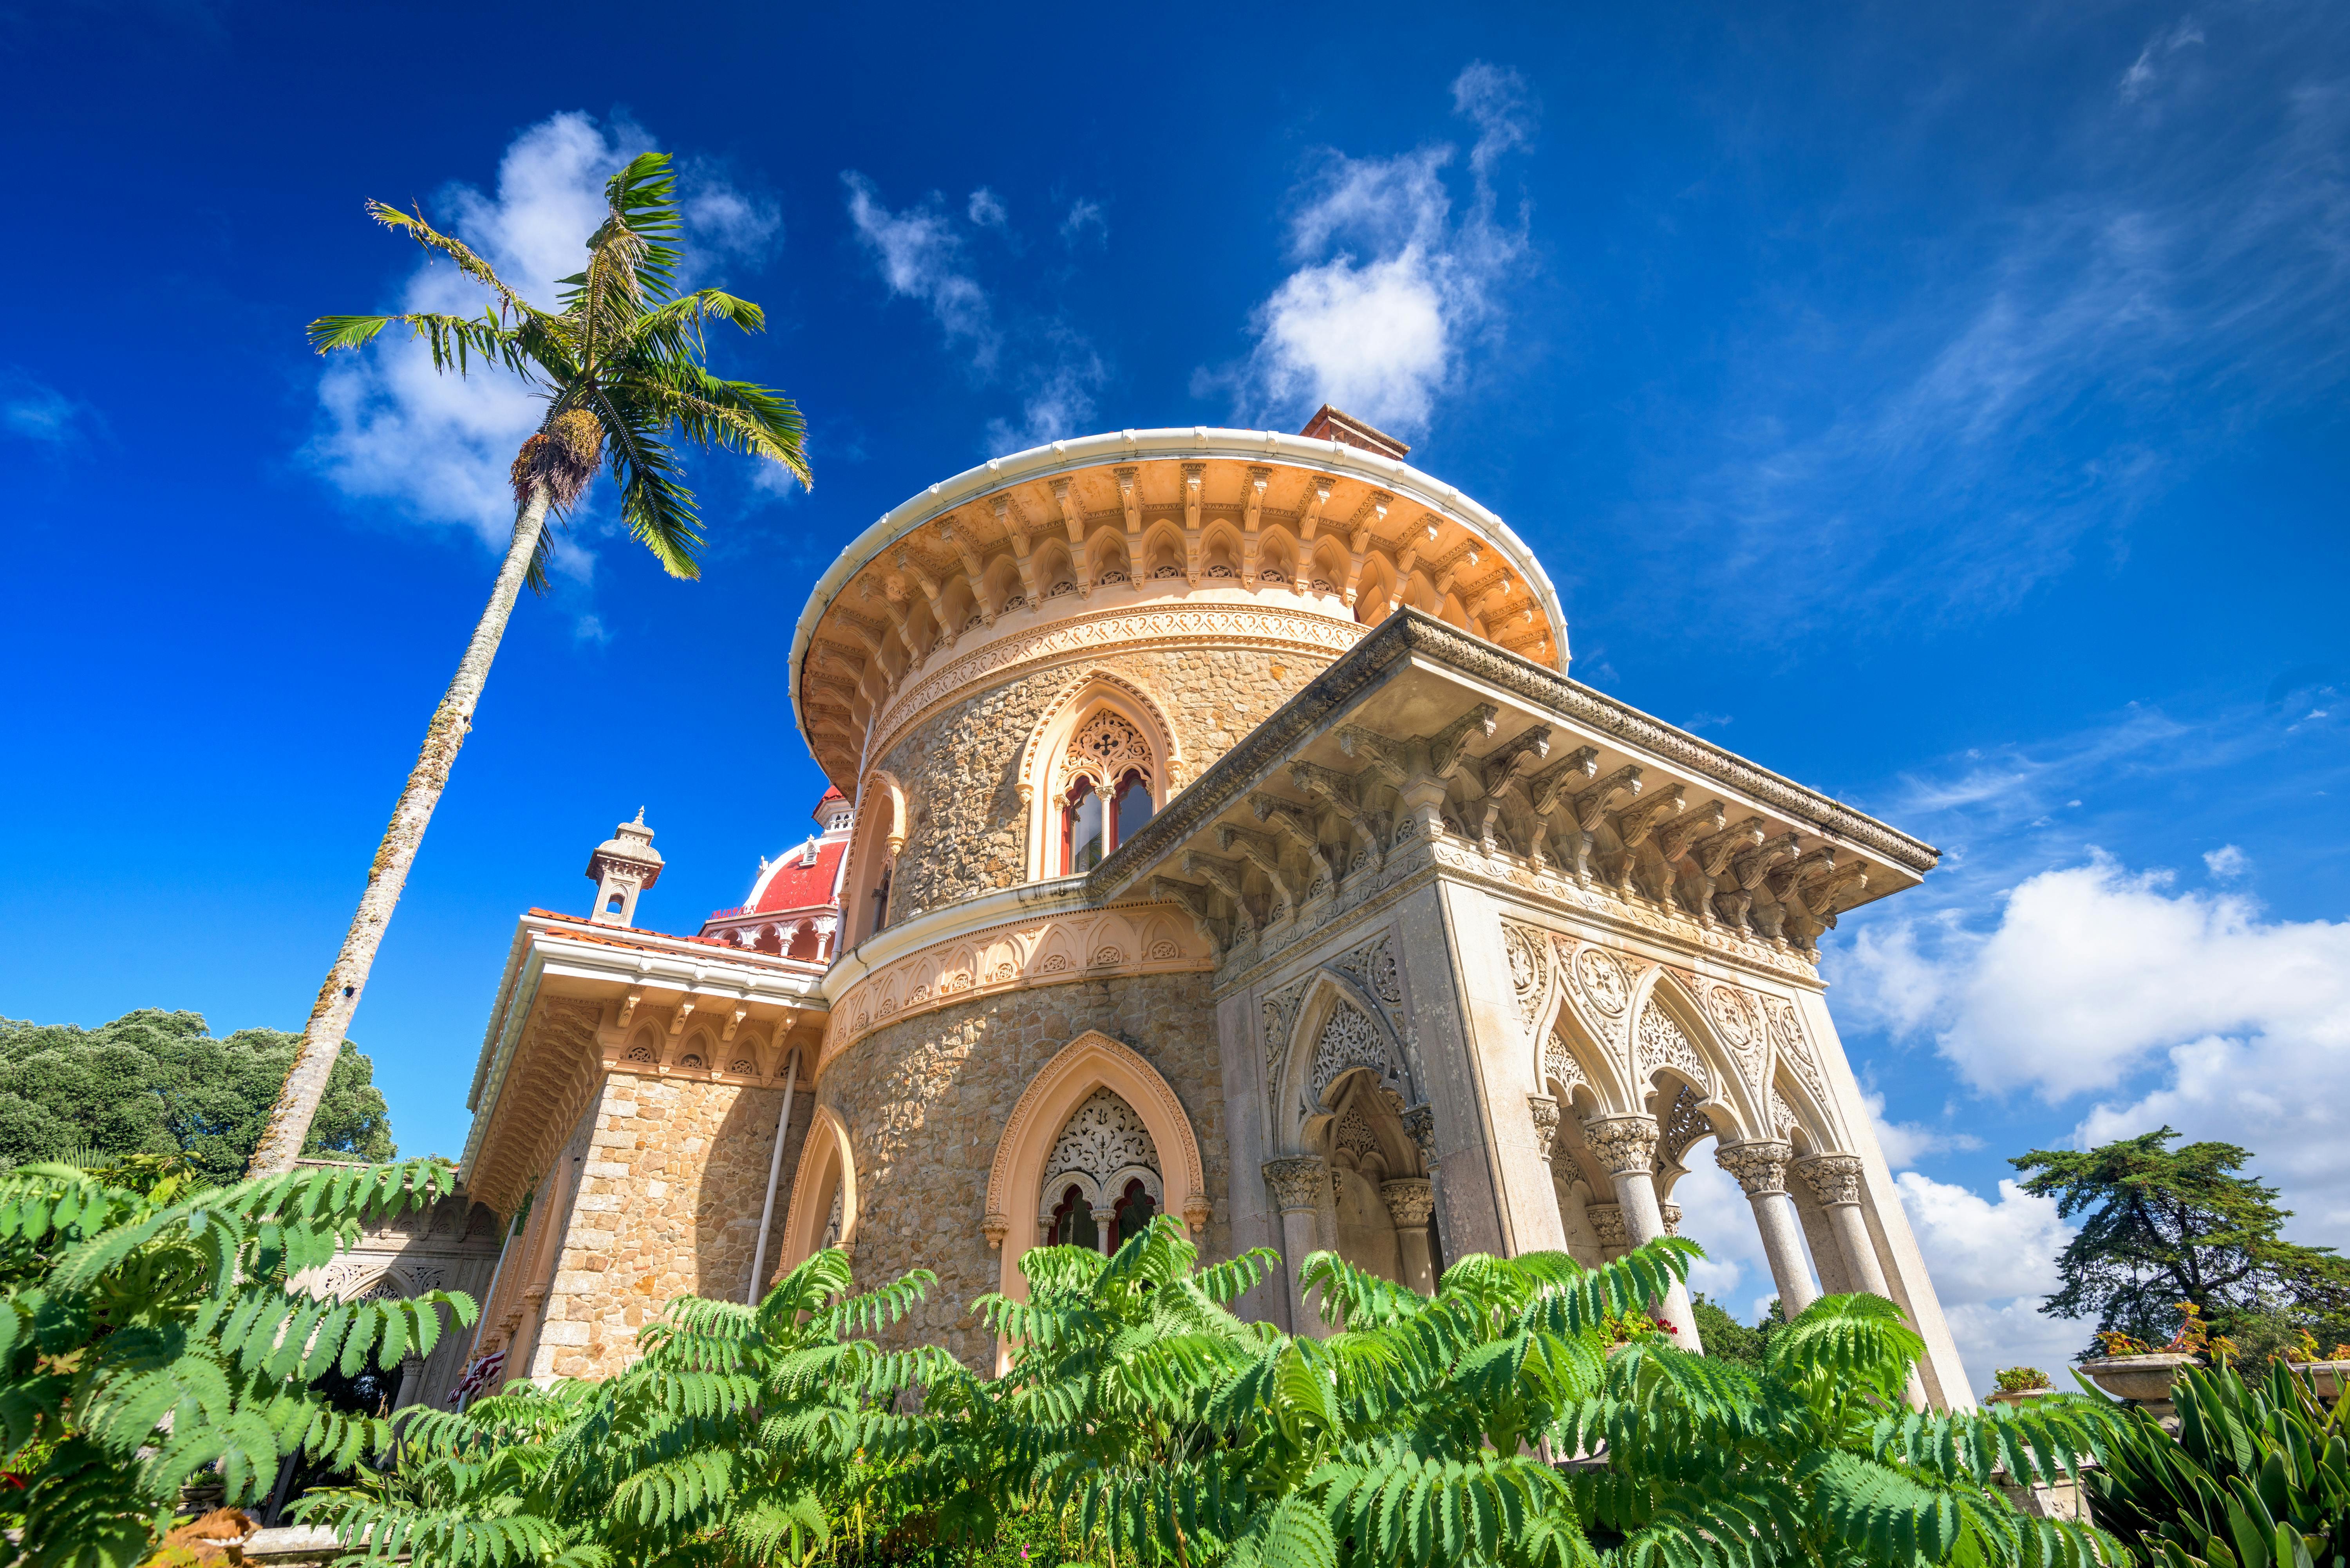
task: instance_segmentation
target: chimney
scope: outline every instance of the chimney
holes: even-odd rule
[[[651,846],[653,831],[644,824],[641,807],[634,822],[619,824],[613,836],[593,850],[585,876],[598,883],[597,903],[590,916],[594,923],[631,927],[639,894],[657,883],[664,859]]]
[[[1300,433],[1303,438],[1328,440],[1402,461],[1411,450],[1408,444],[1326,403],[1308,421]]]

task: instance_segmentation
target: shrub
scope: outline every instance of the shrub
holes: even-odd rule
[[[1995,1374],[1997,1387],[2001,1392],[2022,1392],[2049,1388],[2054,1386],[2048,1376],[2036,1367],[2016,1366],[1998,1369]]]

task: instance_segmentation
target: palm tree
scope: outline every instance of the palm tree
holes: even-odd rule
[[[671,442],[722,447],[777,462],[807,485],[803,416],[789,400],[764,386],[716,379],[705,369],[704,317],[721,317],[749,332],[764,327],[761,307],[715,289],[674,292],[679,216],[667,154],[640,154],[606,184],[607,219],[587,241],[588,261],[550,313],[524,299],[468,246],[412,215],[371,201],[370,216],[452,261],[493,296],[480,318],[437,314],[319,317],[307,330],[317,352],[360,348],[396,323],[429,343],[436,369],[466,373],[474,359],[502,366],[538,389],[547,407],[538,431],[522,443],[510,472],[517,509],[511,545],[463,659],[437,710],[383,837],[342,949],[317,999],[296,1056],[250,1168],[255,1175],[290,1169],[320,1100],[390,918],[478,703],[494,654],[523,584],[543,592],[551,542],[546,521],[568,515],[608,458],[628,528],[673,577],[697,576],[698,516]]]

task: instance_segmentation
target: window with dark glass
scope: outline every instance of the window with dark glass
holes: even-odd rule
[[[1089,779],[1079,779],[1062,804],[1060,875],[1078,875],[1092,869],[1149,820],[1155,810],[1148,780],[1139,770],[1124,773],[1109,797]]]
[[[1115,845],[1123,845],[1149,821],[1154,810],[1149,783],[1139,772],[1129,771],[1120,780],[1116,793],[1115,826]]]
[[[1116,1236],[1120,1245],[1146,1229],[1156,1210],[1153,1201],[1139,1179],[1128,1182],[1122,1196],[1116,1206]]]
[[[1077,1246],[1091,1250],[1098,1250],[1097,1232],[1089,1204],[1078,1187],[1073,1184],[1066,1188],[1060,1203],[1054,1211],[1047,1240],[1053,1244]]]
[[[877,935],[887,927],[889,917],[889,905],[893,867],[885,867],[877,886],[871,895],[873,909],[868,936]]]

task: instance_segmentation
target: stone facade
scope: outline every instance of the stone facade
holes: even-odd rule
[[[1066,684],[1087,670],[1099,670],[1129,679],[1162,699],[1192,767],[1206,767],[1327,664],[1326,655],[1243,648],[1119,649],[1052,666],[1024,669],[1019,678],[955,701],[915,723],[889,747],[879,763],[906,791],[909,833],[897,860],[893,916],[900,919],[1026,879],[1027,851],[1018,765],[1024,746]]]
[[[1024,1087],[1060,1049],[1087,1030],[1097,1030],[1141,1054],[1173,1087],[1194,1127],[1211,1193],[1227,1191],[1231,1178],[1223,1120],[1225,1111],[1206,974],[1178,974],[1043,986],[1001,999],[974,999],[876,1029],[827,1065],[821,1097],[846,1123],[856,1156],[862,1217],[856,1231],[855,1271],[860,1285],[884,1282],[919,1266],[937,1272],[940,1284],[896,1334],[942,1345],[977,1368],[993,1365],[995,1341],[967,1308],[978,1296],[998,1289],[1000,1263],[982,1231],[990,1165]],[[1212,1258],[1230,1254],[1229,1228],[1219,1216],[1209,1223],[1202,1251]]]

